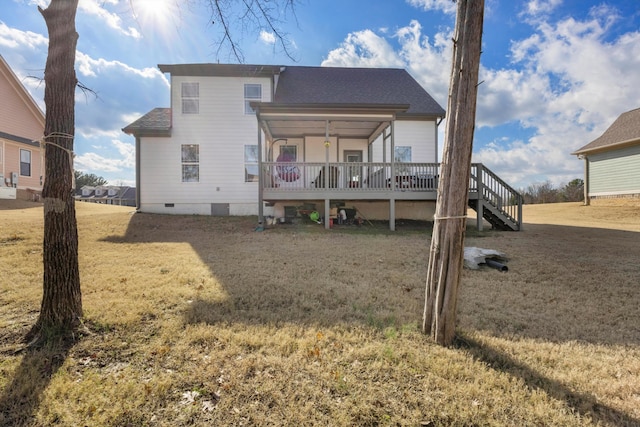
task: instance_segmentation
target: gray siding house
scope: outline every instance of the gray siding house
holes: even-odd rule
[[[589,204],[589,199],[608,197],[640,197],[640,108],[622,113],[607,130],[598,138],[572,153],[585,161],[585,203]]]

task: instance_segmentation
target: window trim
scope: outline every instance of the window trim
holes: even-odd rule
[[[258,159],[259,155],[258,150],[258,144],[246,144],[242,147],[244,147],[244,167],[245,173],[244,182],[248,183],[253,182],[258,182],[259,178],[258,174],[253,175],[248,173],[248,168],[253,167],[258,173],[259,164]],[[250,153],[255,155],[255,160],[251,159],[248,159],[247,154],[248,154],[247,149],[249,147],[253,147],[254,153]],[[254,177],[253,179],[249,179],[250,175]]]
[[[409,146],[395,146],[394,149],[394,162],[403,163],[408,163],[412,162],[412,146],[408,145]],[[409,159],[405,161],[401,161],[397,159],[397,152],[399,149],[403,149],[408,150],[409,158]]]
[[[181,110],[182,114],[191,115],[196,114],[200,114],[199,107],[199,82],[181,82]],[[194,107],[193,111],[188,110],[188,106]],[[196,90],[192,93],[190,92],[189,88]]]
[[[255,111],[250,105],[251,102],[260,101],[262,100],[262,83],[244,83],[244,115],[251,115],[255,114]],[[247,90],[253,88],[259,88],[259,96],[248,96]]]
[[[20,159],[19,166],[20,172],[20,176],[31,177],[32,175],[32,154],[31,150],[20,148],[20,153],[19,151]],[[28,162],[23,162],[23,152],[28,153],[29,157],[29,158]],[[23,171],[23,165],[29,166],[28,167],[28,174],[24,174]]]
[[[199,171],[199,144],[181,144],[181,182],[185,183],[189,183],[200,182]],[[186,148],[191,148],[195,146],[195,159],[190,159],[188,155],[185,159],[185,154],[189,154],[188,152],[184,153]],[[185,172],[191,168],[195,168],[195,179],[189,179],[185,177]]]

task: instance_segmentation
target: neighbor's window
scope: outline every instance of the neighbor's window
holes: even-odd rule
[[[20,149],[20,175],[25,176],[31,176],[31,151],[22,149]]]
[[[396,146],[395,149],[394,158],[394,162],[407,163],[411,162],[411,155],[412,151],[411,150],[412,146]]]
[[[182,145],[181,153],[182,161],[182,182],[199,182],[199,145],[195,144],[189,145]]]
[[[199,83],[195,82],[183,82],[181,86],[182,108],[182,114],[199,114]]]
[[[250,104],[251,102],[256,101],[260,101],[262,98],[262,84],[244,84],[244,110],[245,114],[254,114],[254,111]]]
[[[244,154],[245,176],[245,182],[258,182],[258,145],[244,145]]]

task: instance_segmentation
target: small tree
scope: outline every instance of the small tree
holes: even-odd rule
[[[94,174],[86,174],[80,171],[74,171],[75,181],[75,188],[78,189],[82,188],[84,186],[92,186],[94,187],[106,185],[108,182],[104,177],[98,176]]]
[[[576,202],[584,200],[584,181],[578,178],[571,181],[565,185],[562,191],[563,192],[564,200],[570,202]]]

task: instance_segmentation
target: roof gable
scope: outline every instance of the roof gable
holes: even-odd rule
[[[574,152],[571,154],[584,154],[595,151],[605,151],[608,149],[614,149],[626,144],[640,143],[640,108],[628,111],[620,115],[608,129],[598,138]]]
[[[333,105],[342,104],[353,105],[357,104],[370,105],[376,104],[391,105],[409,104],[409,108],[403,115],[419,115],[444,116],[445,111],[407,71],[402,69],[376,68],[353,68],[293,66],[284,68],[280,74],[274,98],[274,103],[283,104],[328,104]]]
[[[35,139],[41,137],[44,129],[45,121],[45,117],[43,112],[16,75],[11,69],[2,56],[0,54],[0,129],[7,134],[29,139]],[[23,142],[15,138],[16,142]]]

